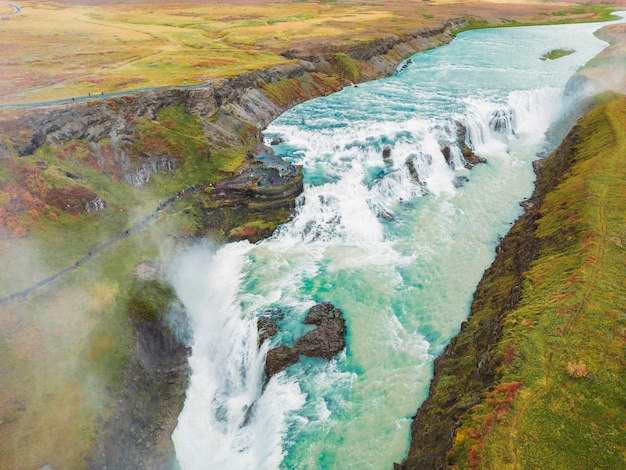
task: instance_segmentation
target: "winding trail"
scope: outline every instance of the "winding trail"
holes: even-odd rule
[[[2,16],[0,16],[0,19],[6,19],[18,14],[22,12],[22,7],[16,4],[7,2],[0,2],[0,4],[6,5],[10,7],[12,10],[11,12]]]
[[[32,108],[45,107],[98,99],[105,99],[113,97],[127,96],[147,92],[154,91],[175,90],[173,89],[184,90],[190,90],[206,88],[212,86],[214,82],[210,82],[197,85],[179,86],[148,87],[139,89],[116,92],[93,94],[88,95],[41,102],[14,104],[0,104],[0,108]]]
[[[115,244],[144,228],[162,212],[168,206],[181,197],[187,196],[205,189],[210,185],[206,184],[192,187],[184,190],[182,195],[179,193],[171,197],[159,205],[155,211],[141,221],[115,237],[90,251],[87,255],[82,258],[75,261],[72,265],[25,289],[5,297],[0,298],[0,305],[20,298],[24,298],[31,293],[40,288],[73,271],[80,266],[89,261],[97,254],[109,248]]]
[[[259,168],[246,168],[234,177],[213,183],[209,183],[190,187],[176,194],[158,205],[157,209],[141,221],[108,241],[90,251],[86,256],[73,262],[70,266],[25,289],[10,295],[0,298],[0,305],[20,298],[24,298],[34,291],[73,271],[90,260],[97,254],[107,249],[136,232],[144,228],[166,208],[179,198],[192,195],[209,187],[226,188],[248,187],[256,182],[255,186],[263,188],[286,184],[286,182],[297,175],[296,167],[285,162],[263,148],[255,158],[261,163]]]

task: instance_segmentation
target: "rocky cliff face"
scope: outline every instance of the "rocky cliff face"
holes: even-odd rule
[[[45,107],[23,112],[19,118],[3,123],[3,135],[0,144],[4,153],[22,156],[31,154],[48,139],[63,141],[85,139],[95,144],[108,137],[115,142],[131,141],[136,131],[135,121],[141,118],[154,119],[161,108],[168,106],[183,106],[187,112],[202,117],[204,134],[207,140],[228,144],[230,138],[238,140],[237,129],[244,123],[261,130],[288,108],[300,102],[338,90],[343,84],[327,78],[338,72],[332,61],[337,53],[346,54],[358,68],[360,80],[371,80],[392,74],[399,61],[411,54],[449,42],[453,32],[465,26],[468,21],[464,18],[454,18],[435,28],[421,28],[406,36],[389,36],[349,46],[341,43],[330,45],[312,54],[310,45],[284,52],[283,56],[295,59],[296,63],[243,74],[229,80],[222,80],[202,88],[148,91],[116,98],[100,99],[96,95],[93,100]],[[268,85],[297,82],[303,91],[286,103],[268,93]],[[327,75],[326,80],[320,79],[319,75]]]
[[[89,468],[97,469],[112,468],[128,468],[152,470],[168,470],[173,468],[174,450],[170,437],[176,425],[178,416],[182,409],[189,375],[187,360],[190,351],[171,328],[163,322],[151,325],[136,325],[134,338],[136,353],[131,359],[122,377],[122,390],[117,399],[118,408],[112,417],[100,431],[99,441],[89,460]]]

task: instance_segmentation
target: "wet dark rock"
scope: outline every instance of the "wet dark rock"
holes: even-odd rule
[[[345,348],[345,340],[346,326],[340,310],[328,303],[322,303],[311,308],[304,323],[318,326],[315,329],[298,338],[292,347],[281,345],[268,351],[266,358],[265,371],[267,379],[298,361],[301,354],[310,357],[318,357],[329,360]]]
[[[441,150],[447,165],[450,166],[451,166],[451,150],[449,146],[446,146]]]
[[[451,166],[451,150],[450,145],[458,145],[465,163],[464,167],[467,169],[472,169],[477,164],[482,163],[486,163],[486,159],[475,154],[471,148],[467,145],[467,128],[459,122],[456,122],[456,142],[453,144],[440,143],[442,153],[448,165]]]
[[[464,176],[458,176],[460,177],[455,177],[453,181],[453,185],[457,188],[458,188],[462,186],[469,181],[469,178]]]
[[[299,354],[294,350],[288,346],[284,345],[281,345],[268,351],[266,358],[265,369],[265,373],[268,379],[277,373],[296,363],[299,358]]]
[[[282,142],[283,144],[283,140],[284,139],[276,137],[278,138],[274,138],[271,140],[271,144],[272,146],[281,144]]]
[[[468,151],[467,155],[464,151],[464,158],[466,162],[465,167],[465,168],[470,169],[472,169],[475,165],[483,163],[485,163],[488,161],[486,159],[475,154],[468,147]]]
[[[278,321],[284,318],[284,316],[280,310],[271,310],[267,312],[266,311],[266,315],[262,316],[257,319],[257,328],[259,333],[258,340],[258,344],[260,348],[264,341],[273,337],[280,331],[279,327],[277,324]]]
[[[339,352],[345,348],[345,340],[344,336],[346,331],[345,321],[342,317],[342,312],[331,304],[325,303],[312,307],[304,323],[317,325],[317,328],[307,333],[296,341],[294,349],[305,356],[314,357],[320,357],[324,359],[329,360]]]
[[[389,147],[384,147],[382,155],[383,155],[383,159],[385,163],[389,164],[393,163],[392,159],[391,158],[391,148]]]
[[[512,130],[513,116],[510,110],[499,110],[495,111],[489,122],[490,128],[499,133],[505,133]]]
[[[406,162],[406,165],[412,178],[419,184],[423,183],[421,181],[418,173],[413,162],[413,161],[410,160]]]

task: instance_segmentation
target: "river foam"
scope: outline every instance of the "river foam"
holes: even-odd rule
[[[202,246],[186,254],[173,277],[177,292],[189,310],[193,331],[192,375],[186,402],[173,438],[182,469],[251,469],[388,468],[407,453],[410,417],[427,394],[433,361],[467,316],[473,290],[494,255],[494,247],[521,211],[518,203],[531,193],[533,181],[532,162],[546,147],[544,134],[549,125],[566,111],[562,93],[570,75],[605,46],[591,34],[599,25],[553,26],[465,32],[447,46],[413,56],[413,64],[388,79],[347,88],[339,93],[305,103],[280,116],[266,131],[267,141],[279,136],[284,140],[274,150],[293,163],[303,165],[305,190],[292,221],[279,228],[274,236],[253,246],[244,241],[219,248]],[[347,350],[329,362],[306,358],[263,384],[263,357],[270,346],[290,343],[308,329],[301,323],[311,305],[327,300],[343,310],[348,327]],[[257,348],[256,317],[281,311],[281,334]],[[463,143],[489,162],[466,170],[461,148]],[[556,61],[541,61],[541,55],[551,48],[571,48],[577,52]],[[458,143],[459,124],[466,130],[465,142]],[[442,149],[449,147],[448,162]]]

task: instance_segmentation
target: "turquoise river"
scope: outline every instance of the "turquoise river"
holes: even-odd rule
[[[264,131],[267,142],[278,136],[284,141],[273,150],[288,161],[304,166],[305,186],[293,219],[278,229],[274,236],[257,244],[239,242],[220,247],[200,245],[183,254],[170,275],[188,311],[192,330],[191,381],[173,439],[181,469],[389,469],[406,456],[412,415],[427,395],[434,360],[468,316],[473,291],[495,255],[495,246],[522,211],[520,204],[533,190],[532,161],[551,148],[544,133],[576,103],[584,89],[567,83],[575,72],[608,45],[592,35],[602,24],[586,24],[480,30],[459,34],[451,44],[412,56],[412,63],[390,78],[348,87],[335,94],[306,102],[284,113]],[[291,342],[308,329],[301,323],[310,306],[329,301],[344,312],[348,329],[346,350],[330,361],[306,358],[263,384],[264,357],[269,347]],[[257,316],[281,312],[281,333],[258,348]],[[466,170],[458,136],[487,162]],[[567,49],[575,52],[555,60],[541,60],[551,49]]]

